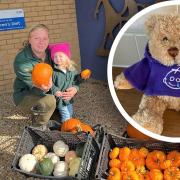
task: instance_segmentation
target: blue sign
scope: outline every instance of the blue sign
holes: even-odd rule
[[[11,10],[0,10],[0,31],[14,30],[17,29],[24,29],[25,27],[24,11],[21,9],[13,9]]]

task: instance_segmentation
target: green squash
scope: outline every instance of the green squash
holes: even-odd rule
[[[42,175],[47,176],[51,175],[53,171],[54,166],[52,160],[49,158],[45,158],[37,164],[37,169]]]
[[[77,143],[76,149],[77,150],[75,150],[78,157],[82,157],[84,148],[85,147],[85,143],[79,143],[78,145]]]

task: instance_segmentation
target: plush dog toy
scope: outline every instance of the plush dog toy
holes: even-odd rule
[[[115,88],[120,89],[127,89],[136,88],[144,93],[141,100],[138,110],[132,117],[135,121],[148,130],[157,134],[161,134],[163,130],[163,116],[164,112],[167,108],[171,109],[180,110],[180,16],[171,14],[172,15],[152,15],[146,22],[146,26],[149,38],[148,44],[145,48],[144,58],[140,61],[126,69],[126,70],[116,77],[114,84]]]

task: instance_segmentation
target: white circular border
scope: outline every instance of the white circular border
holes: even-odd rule
[[[149,12],[158,8],[173,5],[180,5],[180,1],[178,0],[175,0],[171,1],[161,2],[150,6],[142,10],[131,18],[131,19],[127,21],[127,22],[122,28],[116,37],[111,48],[108,60],[107,72],[108,76],[108,81],[110,92],[116,106],[126,120],[133,126],[141,132],[155,139],[161,140],[162,141],[178,143],[180,142],[180,138],[178,137],[169,137],[156,134],[149,131],[141,126],[132,119],[125,110],[120,103],[114,88],[113,80],[112,75],[112,65],[114,57],[115,52],[119,42],[126,30],[139,18]]]

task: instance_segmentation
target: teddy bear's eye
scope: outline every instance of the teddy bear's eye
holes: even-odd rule
[[[168,41],[168,39],[169,38],[165,37],[162,39],[164,42]]]

